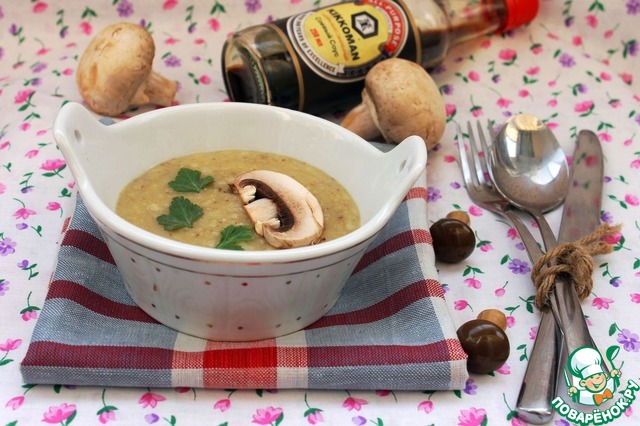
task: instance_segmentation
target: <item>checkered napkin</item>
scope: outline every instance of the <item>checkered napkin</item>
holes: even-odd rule
[[[192,387],[229,389],[254,388],[434,390],[462,389],[467,379],[466,356],[459,343],[436,272],[426,209],[426,180],[424,176],[410,192],[390,221],[370,247],[350,278],[335,307],[323,318],[303,330],[283,337],[247,343],[208,341],[183,334],[160,324],[136,306],[128,294],[108,249],[79,196],[71,221],[63,236],[56,269],[21,370],[24,383],[144,387]]]

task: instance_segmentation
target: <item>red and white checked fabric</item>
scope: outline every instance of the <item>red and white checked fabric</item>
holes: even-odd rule
[[[127,293],[114,261],[79,196],[75,211],[63,236],[56,270],[52,278],[46,300],[21,369],[25,383],[141,387],[190,387],[231,389],[345,389],[438,390],[463,389],[467,379],[466,356],[459,343],[437,274],[427,218],[426,179],[424,175],[409,193],[388,224],[369,248],[349,280],[337,304],[325,317],[303,330],[283,337],[247,343],[208,341],[183,334],[158,323],[136,306]]]

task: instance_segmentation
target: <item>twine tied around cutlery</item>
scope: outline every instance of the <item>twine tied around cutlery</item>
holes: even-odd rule
[[[531,274],[532,279],[537,290],[535,301],[537,308],[541,310],[546,309],[553,290],[556,276],[564,273],[571,277],[578,296],[581,301],[588,297],[593,287],[593,273],[594,265],[592,256],[611,252],[613,247],[602,239],[620,232],[621,225],[611,226],[605,223],[601,225],[592,233],[575,242],[564,243],[559,245],[542,256],[533,267]]]

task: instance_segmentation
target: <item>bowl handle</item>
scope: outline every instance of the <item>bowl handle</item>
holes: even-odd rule
[[[91,112],[80,104],[75,102],[70,102],[63,105],[57,115],[53,127],[53,136],[56,142],[64,154],[71,153],[78,154],[78,151],[84,151],[82,145],[86,142],[96,139],[93,137],[90,138],[84,137],[89,134],[94,135],[102,133],[105,126],[99,122]]]
[[[396,177],[401,185],[406,184],[412,185],[424,170],[426,166],[427,158],[427,150],[423,139],[418,136],[409,136],[388,152],[385,155],[385,162],[397,165],[397,172],[400,176]]]

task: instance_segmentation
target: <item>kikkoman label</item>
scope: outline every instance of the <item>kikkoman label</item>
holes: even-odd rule
[[[385,59],[398,56],[406,43],[409,31],[407,16],[398,3],[385,0],[362,0],[354,2],[335,5],[292,17],[286,24],[289,37],[297,53],[314,72],[326,79],[337,82],[349,82],[363,79],[367,72],[377,63]]]

